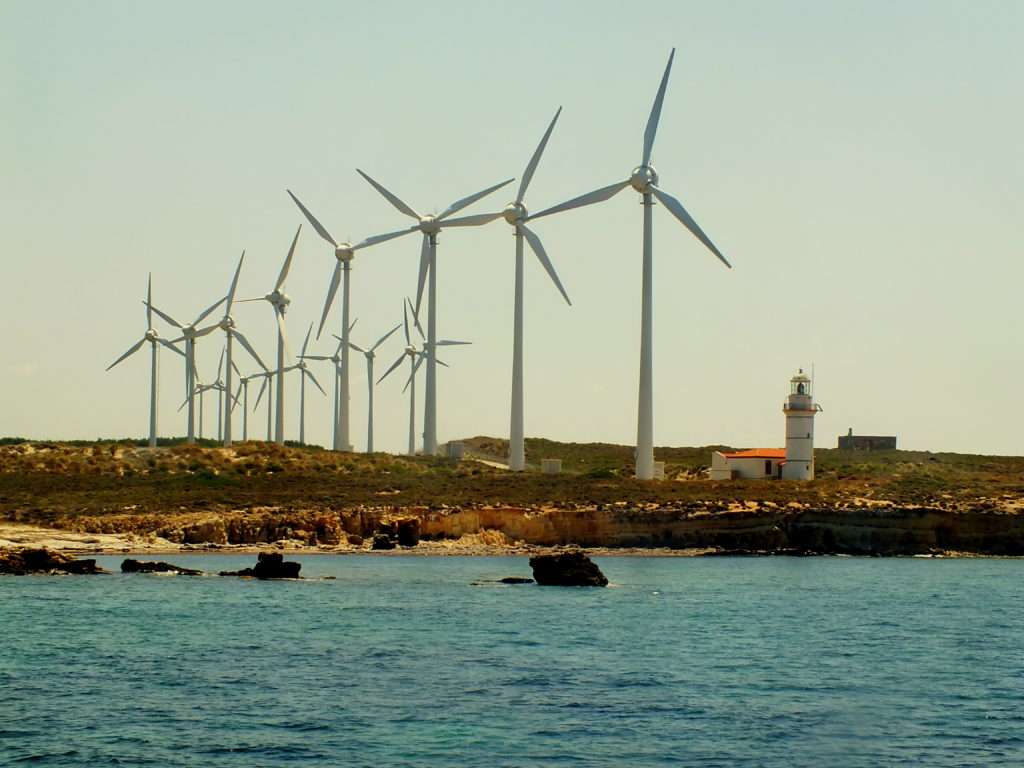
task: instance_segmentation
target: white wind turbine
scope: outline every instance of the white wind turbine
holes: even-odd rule
[[[147,329],[143,337],[109,366],[106,370],[110,370],[122,361],[136,352],[148,341],[151,346],[151,375],[150,400],[149,447],[157,447],[157,411],[158,389],[158,345],[165,346],[180,355],[184,354],[172,343],[160,337],[152,324],[152,316],[151,303],[152,295],[150,274],[147,286],[147,298],[145,302],[147,309]]]
[[[227,299],[223,297],[201,313],[189,324],[183,325],[165,312],[150,304],[147,305],[167,323],[180,330],[182,335],[171,341],[175,343],[185,341],[185,353],[186,369],[185,373],[187,416],[187,443],[195,443],[195,407],[194,398],[197,393],[198,379],[195,358],[196,339],[213,331],[218,326],[211,326],[199,331],[198,325]]]
[[[650,161],[666,88],[675,52],[673,48],[664,72],[645,130],[641,164],[634,169],[628,179],[588,193],[535,214],[531,219],[607,200],[630,185],[641,195],[644,209],[643,228],[642,305],[641,340],[636,459],[636,477],[640,479],[652,479],[654,475],[653,434],[653,372],[652,349],[653,323],[652,297],[653,289],[652,242],[652,210],[654,197],[702,243],[730,269],[730,264],[677,199],[658,187],[659,178]]]
[[[294,370],[299,370],[301,373],[300,392],[300,422],[299,443],[305,445],[305,391],[306,379],[309,378],[318,389],[326,396],[326,393],[309,369],[305,359],[312,329],[312,323],[311,323],[306,335],[299,358],[297,363],[284,369],[284,373]]]
[[[220,329],[225,333],[226,370],[223,385],[225,393],[230,393],[232,389],[232,373],[236,368],[232,358],[233,340],[237,340],[255,360],[262,369],[267,370],[265,365],[247,339],[237,328],[231,313],[238,281],[245,255],[243,250],[225,299],[225,311],[220,321],[197,332],[197,335],[203,335],[211,330]],[[230,446],[232,442],[232,426],[233,398],[226,394],[227,404],[223,413],[219,413],[218,421],[223,425],[218,427],[218,439],[222,439],[224,446]],[[218,369],[218,382],[220,379],[220,369]]]
[[[408,360],[410,365],[410,374],[403,391],[410,390],[408,441],[408,455],[412,456],[416,455],[415,430],[415,413],[416,401],[415,376],[426,355],[424,349],[420,348],[413,342],[410,332],[408,320],[408,311],[413,308],[413,322],[422,342],[425,343],[425,337],[417,316],[410,300],[406,299],[403,308],[404,331],[406,346],[402,353],[382,376],[377,380],[378,384],[394,371],[403,361]],[[467,342],[447,340],[437,342],[437,346],[460,345],[467,345],[472,342]],[[437,364],[448,367],[443,361],[437,360]]]
[[[273,378],[276,374],[275,370],[269,372],[253,374],[251,378],[263,378],[263,382],[261,385],[258,395],[253,407],[254,413],[263,396],[264,392],[268,391],[267,412],[266,437],[266,442],[271,442],[272,438],[272,398]]]
[[[571,302],[539,238],[526,224],[530,217],[523,201],[527,190],[561,111],[559,107],[529,162],[521,179],[516,199],[507,205],[502,212],[465,217],[462,221],[478,224],[500,217],[504,218],[515,230],[514,330],[510,418],[509,469],[517,471],[525,470],[523,351],[523,308],[524,278],[523,239],[527,241],[537,258],[568,304]]]
[[[276,369],[277,385],[276,418],[274,440],[280,445],[284,445],[284,387],[285,357],[287,348],[286,329],[284,317],[291,300],[284,292],[284,287],[290,268],[301,229],[301,224],[297,230],[272,292],[261,297],[239,300],[243,301],[255,301],[264,300],[270,303],[274,310],[278,331],[277,365]]]
[[[286,191],[318,234],[335,248],[336,265],[333,272],[316,338],[320,338],[330,309],[340,284],[342,288],[342,307],[341,330],[342,337],[340,373],[338,379],[340,393],[336,396],[335,421],[333,449],[337,451],[351,451],[350,436],[349,336],[351,329],[350,318],[350,280],[351,266],[356,250],[390,239],[387,235],[376,238],[370,238],[354,245],[347,242],[339,243],[291,191]]]
[[[329,356],[321,355],[303,355],[302,358],[306,360],[331,361],[334,367],[334,436],[333,443],[336,447],[341,443],[339,434],[340,424],[339,414],[341,393],[342,369],[346,364],[347,356],[342,356],[342,348],[346,344],[341,338],[334,335],[338,341],[338,345],[333,354]],[[349,333],[358,321],[353,320],[349,327]]]
[[[398,324],[381,337],[375,344],[366,350],[350,341],[349,346],[356,351],[364,354],[367,365],[368,405],[367,453],[374,453],[374,428],[373,424],[374,406],[374,387],[373,368],[376,350],[396,331],[400,328],[402,324]]]
[[[368,238],[362,244],[373,244],[418,231],[422,234],[416,305],[417,315],[421,303],[424,284],[429,273],[427,332],[426,352],[427,358],[424,429],[424,454],[435,455],[438,449],[437,433],[436,357],[434,350],[437,343],[436,257],[438,233],[446,226],[472,226],[486,223],[495,217],[466,217],[462,219],[448,219],[448,217],[513,181],[509,179],[454,202],[438,215],[421,215],[358,168],[360,174],[400,212],[414,219],[418,222],[409,228]]]

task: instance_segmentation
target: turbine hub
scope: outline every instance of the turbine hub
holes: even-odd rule
[[[506,206],[502,212],[504,219],[511,225],[515,225],[523,221],[527,218],[528,214],[527,210],[523,204],[518,202],[511,202]]]
[[[267,294],[265,298],[272,304],[278,307],[283,311],[290,303],[290,299],[286,294],[279,290],[275,290],[273,293]]]
[[[416,347],[410,344],[405,347],[405,354],[412,356],[416,354]]]
[[[220,323],[220,329],[227,331],[235,326],[235,322],[231,316],[225,316]]]
[[[191,340],[195,338],[196,328],[192,325],[188,325],[182,328],[182,335],[187,339]]]
[[[658,183],[659,177],[653,166],[648,165],[646,166],[638,166],[632,172],[630,180],[630,184],[637,192],[644,193],[650,192],[650,185]]]
[[[158,337],[158,332],[154,329],[148,329],[145,335],[146,339],[151,342],[155,342]]]
[[[350,262],[354,257],[354,252],[351,245],[348,242],[339,244],[336,248],[335,253],[337,259],[342,262]]]
[[[441,222],[436,219],[433,215],[428,215],[421,218],[419,224],[419,229],[426,234],[435,234],[441,230]]]

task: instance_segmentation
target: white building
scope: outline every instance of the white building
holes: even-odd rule
[[[813,401],[812,380],[801,370],[790,379],[790,393],[782,408],[786,418],[786,447],[781,449],[771,448],[762,448],[731,452],[715,452],[712,456],[710,475],[711,480],[744,479],[771,479],[814,480],[813,424],[815,414],[822,409]]]

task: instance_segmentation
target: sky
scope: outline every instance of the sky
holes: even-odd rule
[[[653,155],[663,189],[678,197],[735,267],[728,271],[660,205],[653,211],[655,445],[783,446],[782,404],[795,369],[815,367],[816,445],[832,448],[839,433],[896,434],[903,448],[995,454],[1024,454],[1021,407],[1024,258],[1024,108],[1019,87],[1024,65],[1024,4],[1017,2],[647,2],[472,3],[40,2],[0,0],[0,241],[5,287],[0,434],[53,439],[142,436],[148,431],[149,360],[143,352],[104,372],[145,330],[143,299],[152,272],[155,305],[186,321],[225,293],[240,252],[246,251],[239,296],[269,293],[301,217],[284,190],[292,189],[336,237],[356,240],[410,224],[354,170],[360,167],[416,209],[428,213],[506,178],[519,177],[557,107],[564,109],[526,197],[531,212],[627,177],[640,160],[644,127],[670,49],[677,50]],[[525,280],[526,434],[568,441],[635,442],[639,346],[642,210],[629,189],[605,203],[536,220],[535,226],[573,302],[570,308],[528,251]],[[439,440],[509,433],[514,239],[500,219],[484,228],[444,231],[438,247],[438,335],[474,343],[446,350],[439,376]],[[415,294],[419,244],[413,235],[358,252],[352,282],[353,342],[370,344],[401,320],[402,297]],[[333,249],[304,225],[287,287],[289,341],[294,351],[321,310],[334,263]],[[395,374],[376,388],[375,447],[404,450],[409,405]],[[184,435],[182,359],[161,355],[160,434]],[[239,304],[235,320],[269,364],[277,338],[269,304]],[[356,449],[365,448],[367,384],[363,359],[352,356],[352,425]],[[307,441],[331,443],[331,398],[307,390]],[[214,334],[199,342],[199,373],[211,379],[222,343]],[[298,434],[298,378],[286,391],[288,438]],[[515,194],[512,184],[464,212],[499,211]],[[403,351],[399,332],[379,349],[378,374]],[[331,371],[320,365],[313,371],[330,393]],[[326,332],[310,353],[332,353]],[[338,302],[327,325],[340,329]]]

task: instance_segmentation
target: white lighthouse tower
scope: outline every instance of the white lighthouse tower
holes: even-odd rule
[[[821,410],[820,406],[813,402],[812,381],[801,369],[790,380],[791,390],[783,409],[786,419],[786,434],[785,461],[781,475],[783,479],[802,480],[814,480],[814,453],[813,442],[815,414]]]

